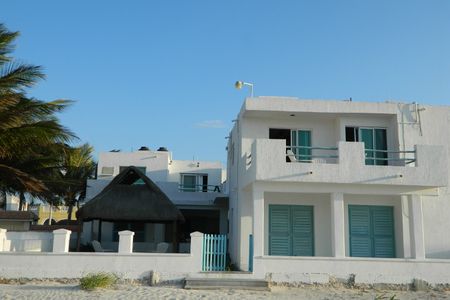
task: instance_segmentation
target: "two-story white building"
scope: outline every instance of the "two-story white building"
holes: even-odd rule
[[[256,97],[246,99],[239,113],[228,142],[228,164],[227,169],[230,203],[230,252],[232,260],[243,270],[253,269],[256,273],[272,277],[278,281],[307,281],[328,282],[330,276],[345,277],[356,274],[356,280],[367,282],[408,282],[412,278],[425,278],[431,282],[450,282],[450,200],[449,183],[450,107],[399,103],[366,103],[346,101],[303,100],[279,97]]]
[[[184,216],[185,222],[179,225],[178,232],[180,244],[180,251],[187,251],[191,232],[198,231],[215,234],[227,233],[228,220],[227,216],[228,208],[228,200],[225,196],[223,189],[224,173],[221,162],[174,160],[171,153],[166,148],[162,147],[155,151],[150,150],[146,147],[141,147],[138,151],[130,152],[104,152],[99,154],[96,180],[89,180],[86,196],[86,201],[92,199],[106,187],[116,175],[129,166],[135,166],[149,177],[168,197],[174,203]],[[166,235],[171,232],[171,228],[164,228],[165,224],[123,224],[108,222],[103,222],[100,235],[102,244],[114,250],[117,246],[118,238],[117,231],[128,229],[135,232],[135,243],[143,242],[155,244],[159,242],[171,241],[171,237]],[[100,237],[97,231],[98,225],[92,222],[85,224],[83,232],[83,243]]]

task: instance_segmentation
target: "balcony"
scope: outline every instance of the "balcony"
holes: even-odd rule
[[[408,151],[368,151],[364,149],[364,144],[357,142],[339,142],[337,147],[310,147],[309,151],[300,151],[287,147],[284,140],[257,139],[253,142],[251,152],[246,155],[246,170],[243,180],[245,185],[257,181],[267,181],[321,183],[356,184],[403,186],[411,186],[423,188],[433,188],[446,186],[448,181],[447,160],[446,152],[444,146],[416,145],[414,150]]]

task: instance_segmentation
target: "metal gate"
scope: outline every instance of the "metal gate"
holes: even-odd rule
[[[204,234],[203,239],[203,248],[202,267],[202,271],[225,271],[226,267],[227,240],[227,235]]]

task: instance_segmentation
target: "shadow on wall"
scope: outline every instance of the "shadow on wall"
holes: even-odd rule
[[[426,255],[426,258],[437,259],[450,259],[450,251],[442,251],[440,252],[427,253]]]

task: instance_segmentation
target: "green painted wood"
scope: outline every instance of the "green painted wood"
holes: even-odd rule
[[[294,256],[314,256],[314,227],[313,208],[312,206],[290,205],[269,205],[269,255]]]
[[[391,258],[395,257],[395,245],[394,224],[393,207],[386,206],[349,205],[349,214],[350,256],[355,257],[380,257]]]
[[[204,234],[203,239],[202,269],[202,271],[225,271],[226,267],[227,240],[227,235]]]

